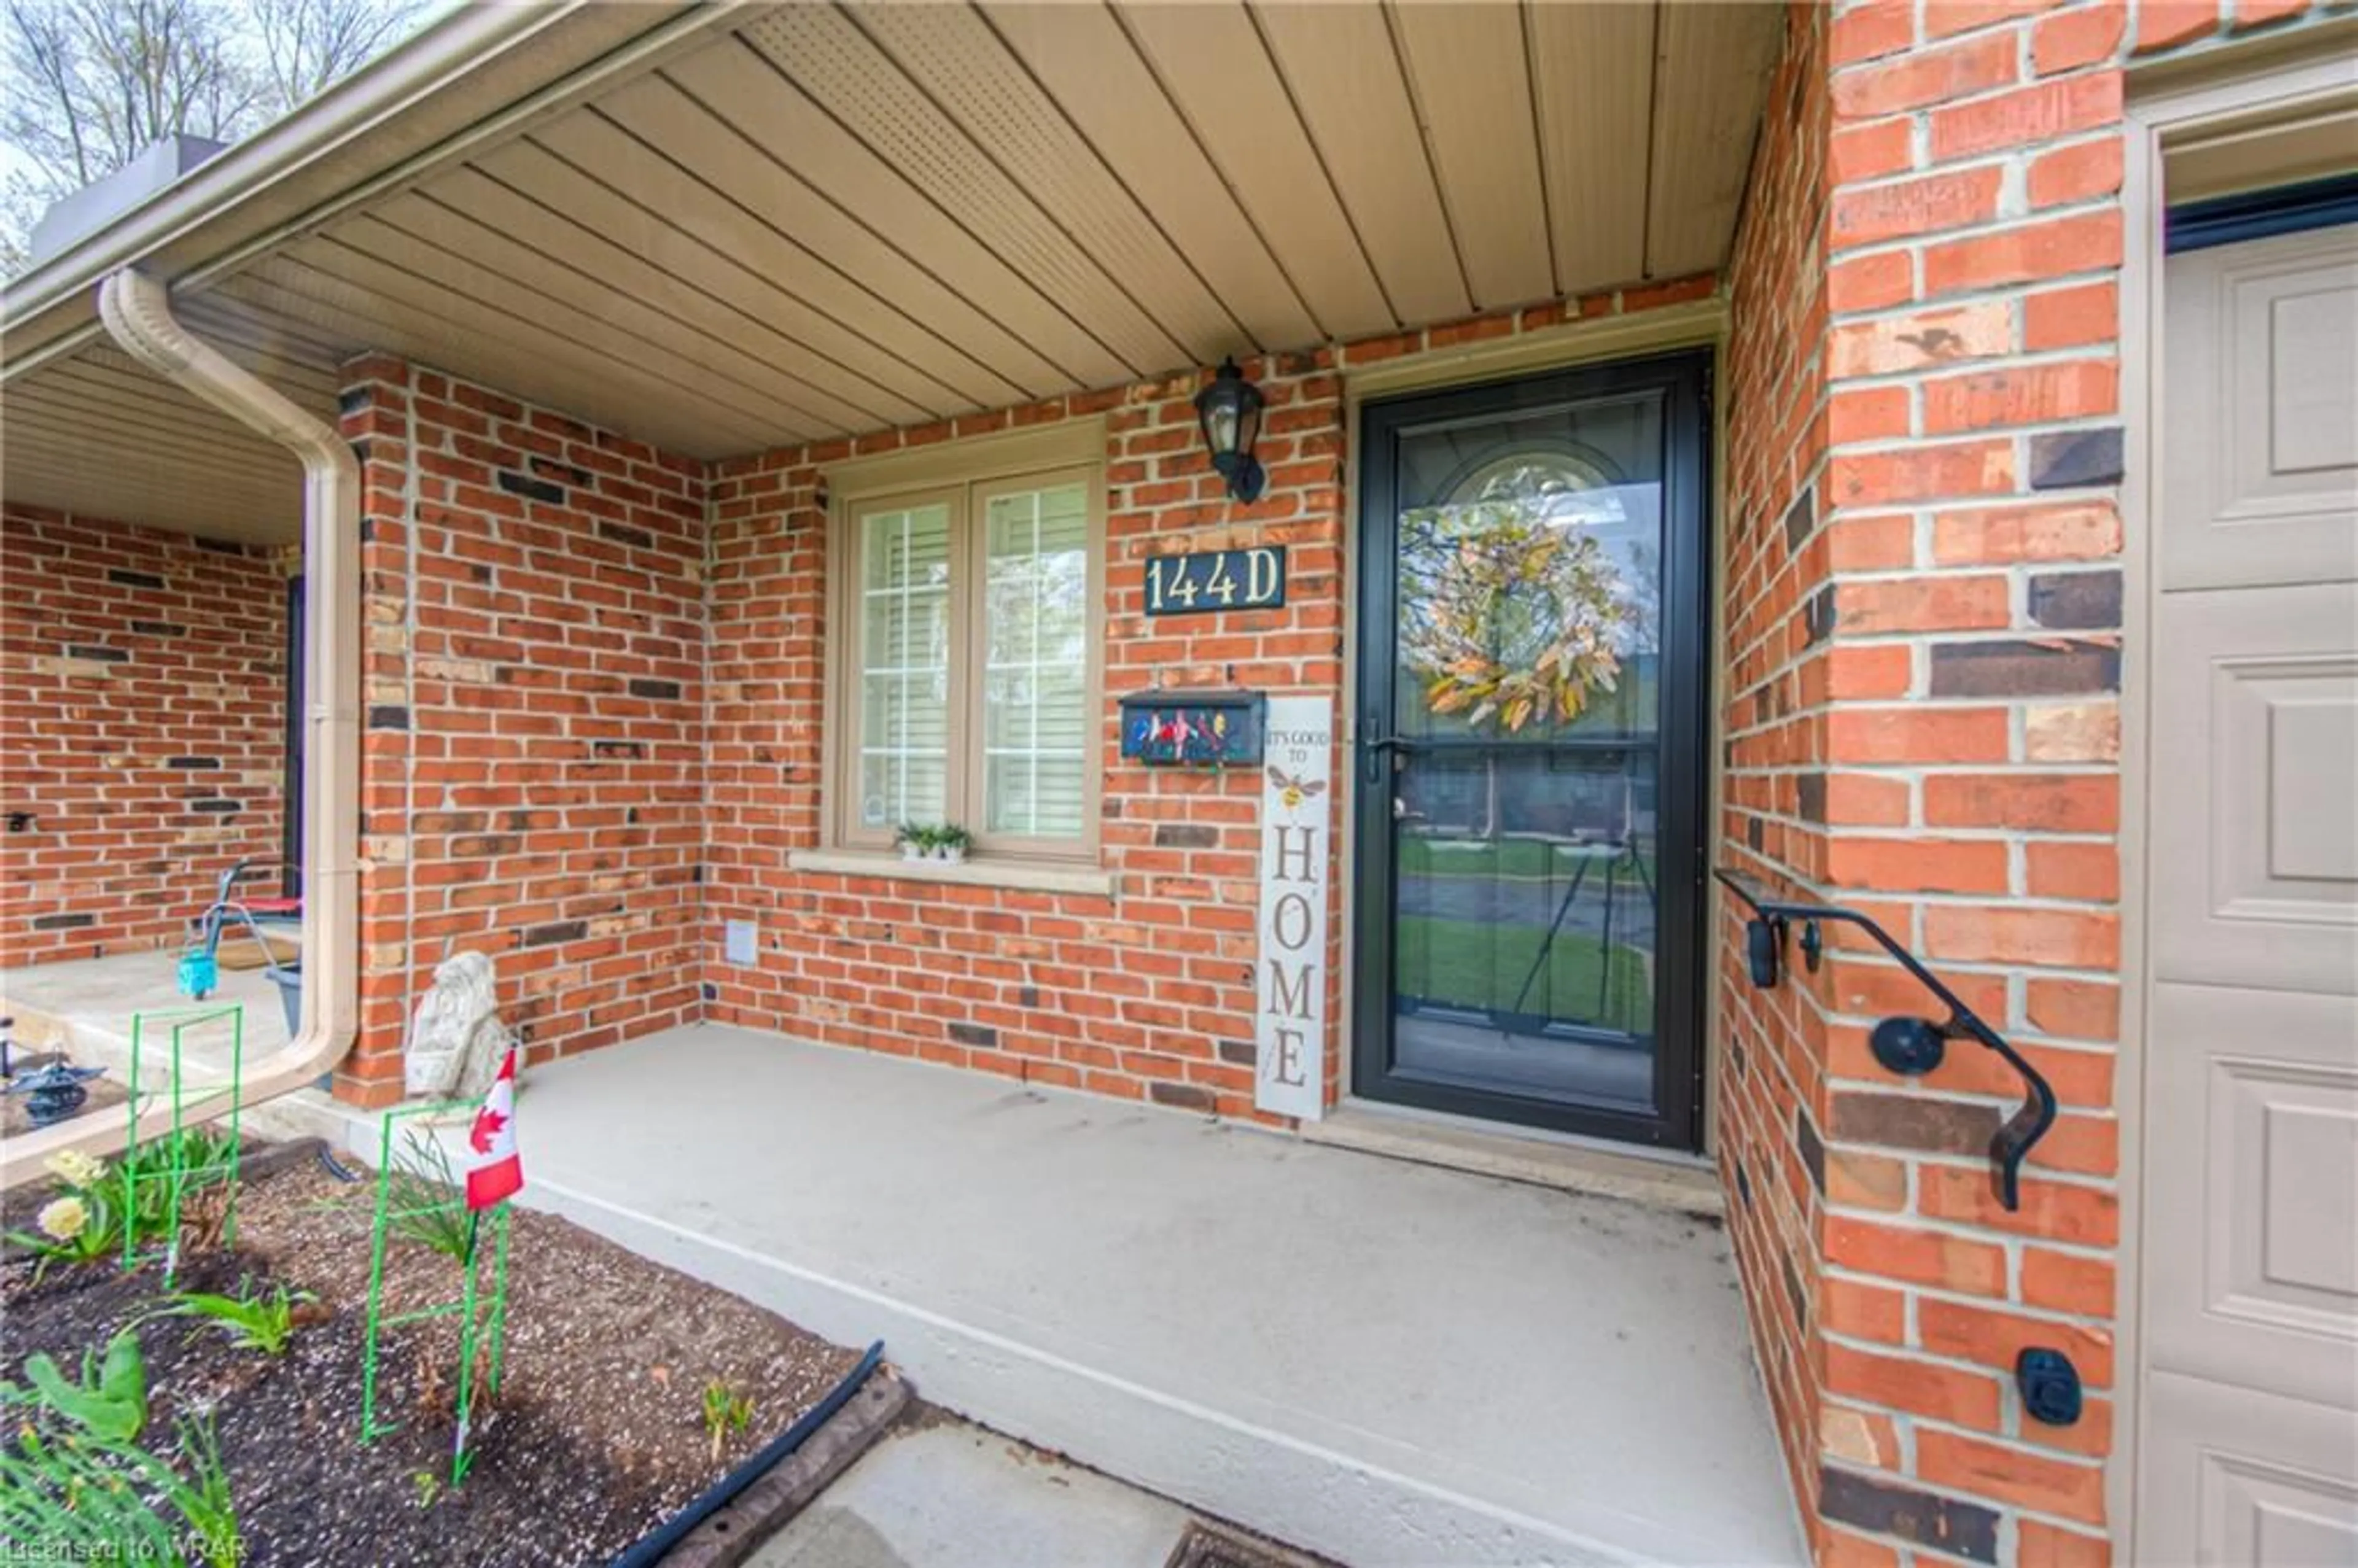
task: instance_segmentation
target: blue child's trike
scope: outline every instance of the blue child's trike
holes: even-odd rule
[[[202,1002],[220,986],[219,946],[225,928],[240,925],[262,954],[265,972],[280,992],[290,1036],[299,1030],[300,961],[282,964],[264,932],[265,925],[285,925],[300,920],[300,900],[293,898],[242,899],[236,886],[250,862],[243,859],[222,874],[214,900],[199,918],[196,942],[182,955],[177,979],[181,994]]]

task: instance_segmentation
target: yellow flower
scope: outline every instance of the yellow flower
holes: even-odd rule
[[[70,1241],[82,1233],[89,1220],[88,1208],[79,1197],[66,1196],[52,1201],[40,1210],[37,1218],[38,1227],[44,1234],[59,1242]]]
[[[97,1185],[106,1175],[104,1163],[88,1153],[76,1150],[65,1150],[50,1157],[45,1163],[47,1170],[70,1186],[85,1189]]]

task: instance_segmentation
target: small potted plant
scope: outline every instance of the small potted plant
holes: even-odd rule
[[[895,840],[902,852],[902,858],[907,861],[919,861],[929,857],[935,843],[934,829],[913,821],[899,824],[895,830]]]
[[[946,824],[931,830],[931,846],[933,854],[941,860],[951,863],[958,863],[964,860],[970,840],[968,831],[955,824]]]

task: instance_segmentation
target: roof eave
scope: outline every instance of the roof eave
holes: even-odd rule
[[[563,0],[545,6],[461,5],[290,114],[96,229],[62,253],[10,281],[0,296],[0,365],[11,378],[78,344],[97,330],[95,287],[107,275],[125,265],[144,265],[173,281],[241,254],[413,162],[510,105],[525,102],[694,7],[685,4],[627,6]]]

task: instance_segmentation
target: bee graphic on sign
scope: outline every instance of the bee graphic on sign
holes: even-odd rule
[[[1268,775],[1280,790],[1280,799],[1288,810],[1296,809],[1307,799],[1322,794],[1327,787],[1325,781],[1303,779],[1289,774],[1275,765],[1267,767]]]

